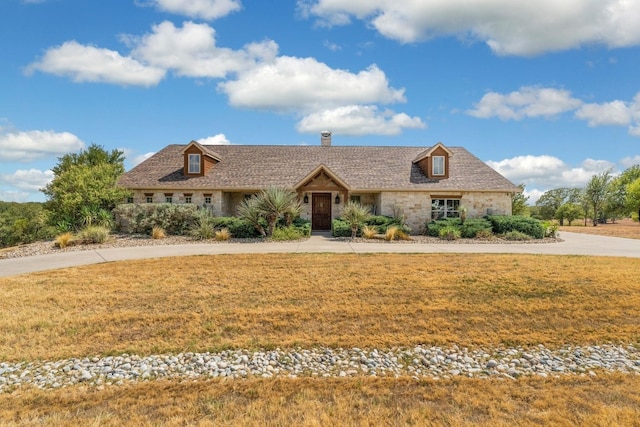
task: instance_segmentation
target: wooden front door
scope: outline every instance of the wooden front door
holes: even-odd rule
[[[331,230],[331,193],[314,193],[312,196],[312,230]]]

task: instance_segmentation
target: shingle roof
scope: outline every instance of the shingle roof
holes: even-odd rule
[[[183,175],[184,162],[182,152],[187,145],[169,145],[125,174],[120,180],[121,185],[134,189],[170,188],[175,189],[216,189],[228,191],[254,190],[270,186],[293,187],[321,164],[327,168],[347,185],[350,191],[418,190],[439,191],[519,191],[518,187],[462,147],[447,147],[451,152],[448,179],[436,180],[427,178],[413,161],[425,151],[425,147],[338,146],[230,145],[202,146],[218,155],[221,160],[203,177],[187,177]]]

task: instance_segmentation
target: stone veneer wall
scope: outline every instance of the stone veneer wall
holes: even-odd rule
[[[495,192],[491,193],[475,192],[461,192],[457,194],[453,192],[440,195],[436,193],[416,192],[382,192],[380,196],[380,215],[393,216],[393,205],[403,208],[406,223],[411,229],[413,234],[423,233],[425,223],[431,219],[431,199],[460,195],[460,205],[466,207],[468,218],[481,217],[488,214],[503,215],[511,215],[511,196],[507,193]]]
[[[137,190],[133,191],[134,204],[142,204],[146,203],[146,198],[145,193],[153,193],[153,203],[165,203],[165,193],[173,193],[173,203],[178,204],[186,203],[184,193],[192,193],[192,204],[199,206],[203,206],[205,201],[204,194],[211,194],[211,204],[210,206],[214,215],[221,216],[223,215],[223,198],[222,191],[191,191],[160,189],[153,190]]]

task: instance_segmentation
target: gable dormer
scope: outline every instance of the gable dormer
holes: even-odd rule
[[[419,154],[413,162],[418,165],[427,178],[434,179],[445,179],[449,178],[450,158],[453,154],[450,150],[445,147],[440,141],[437,144],[425,151]]]
[[[183,173],[185,176],[192,177],[203,176],[217,164],[221,161],[220,156],[195,141],[191,141],[182,152],[184,159],[184,166]]]

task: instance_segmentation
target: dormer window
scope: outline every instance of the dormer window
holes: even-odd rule
[[[188,173],[191,174],[200,174],[201,170],[201,155],[199,154],[189,154],[188,157]]]
[[[445,156],[433,156],[432,159],[433,175],[438,176],[444,176],[445,174]]]

